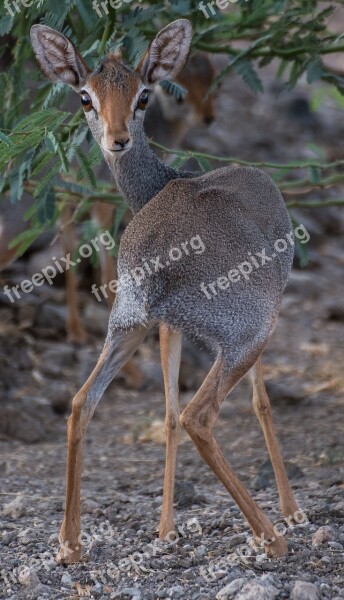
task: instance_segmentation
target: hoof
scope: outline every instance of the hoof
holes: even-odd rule
[[[61,548],[57,555],[55,559],[57,563],[62,565],[65,566],[77,563],[80,561],[81,555],[81,549],[78,548],[78,550],[73,550],[69,548],[61,547]]]
[[[176,530],[174,523],[173,522],[168,525],[161,525],[160,523],[159,530],[159,539],[163,541],[163,540],[171,542],[177,539],[179,536]]]
[[[278,537],[265,546],[265,551],[267,555],[271,558],[279,558],[284,556],[288,554],[288,547],[286,541],[284,537]]]

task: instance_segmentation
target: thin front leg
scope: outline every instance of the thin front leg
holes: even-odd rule
[[[295,500],[289,483],[280,449],[277,440],[272,419],[272,415],[270,403],[266,390],[263,377],[261,356],[250,373],[253,387],[253,406],[257,417],[260,423],[264,436],[273,468],[275,476],[279,494],[281,510],[287,519],[293,519],[298,512],[299,509]]]
[[[287,551],[287,546],[283,537],[276,538],[272,523],[251,497],[248,491],[227,463],[213,434],[213,427],[218,416],[221,403],[229,392],[237,383],[244,374],[241,368],[228,373],[228,369],[219,358],[205,380],[200,389],[181,415],[181,422],[194,442],[200,454],[229,492],[245,516],[253,532],[257,538],[262,539],[266,542],[265,547],[267,553],[271,556],[284,556]]]
[[[165,471],[163,491],[163,500],[162,513],[159,528],[159,535],[160,539],[164,539],[168,534],[175,531],[173,512],[174,490],[176,463],[177,450],[179,435],[179,390],[178,386],[179,372],[181,357],[181,349],[182,337],[181,333],[170,330],[167,325],[162,324],[160,327],[160,338],[161,358],[164,381],[166,401],[166,417],[165,421],[166,441],[166,454]]]
[[[80,560],[81,549],[80,536],[80,492],[83,438],[96,407],[107,387],[117,373],[132,355],[149,331],[150,327],[146,328],[139,326],[128,332],[118,332],[106,343],[95,368],[85,384],[73,399],[72,412],[68,422],[67,478],[66,487],[66,505],[64,519],[61,527],[60,536],[61,548],[56,561],[66,564],[71,564]]]

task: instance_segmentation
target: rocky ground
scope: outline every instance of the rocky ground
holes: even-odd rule
[[[123,378],[112,384],[91,423],[86,441],[82,496],[82,525],[85,553],[81,564],[65,568],[54,563],[64,502],[65,427],[69,401],[95,363],[107,319],[107,309],[95,303],[85,289],[81,294],[84,322],[91,338],[83,348],[71,347],[64,338],[65,302],[63,287],[43,287],[14,306],[2,297],[0,306],[1,448],[0,456],[2,523],[0,598],[65,599],[163,599],[308,600],[344,598],[344,404],[343,344],[344,340],[343,278],[344,256],[344,218],[339,209],[297,214],[310,233],[308,266],[301,271],[297,261],[285,297],[278,326],[264,357],[265,374],[278,434],[297,501],[304,511],[302,523],[287,530],[289,556],[278,560],[267,559],[262,549],[252,546],[250,532],[237,507],[200,458],[186,434],[181,437],[175,505],[178,539],[160,543],[155,534],[160,515],[164,458],[164,403],[156,334],[151,336],[134,359],[144,374],[145,388],[134,391]],[[284,160],[311,155],[310,142],[322,145],[329,156],[343,156],[344,121],[330,100],[315,117],[308,109],[309,90],[303,85],[297,93],[277,95],[276,86],[266,73],[266,95],[255,98],[237,78],[229,78],[220,92],[217,109],[218,119],[208,131],[195,130],[189,143],[205,152],[234,155],[253,160]],[[250,384],[243,380],[225,403],[215,431],[226,457],[280,530],[288,528],[280,516],[277,494],[261,431],[252,410]],[[181,404],[184,408],[201,382],[210,364],[208,355],[188,343],[184,349],[181,383]],[[15,283],[35,268],[27,258],[1,277],[2,283]]]

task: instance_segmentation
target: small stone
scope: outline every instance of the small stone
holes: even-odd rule
[[[246,542],[246,538],[245,535],[241,534],[237,534],[230,537],[228,544],[229,548],[234,548]]]
[[[250,581],[241,589],[240,593],[236,596],[236,600],[274,600],[279,594],[279,590],[274,586],[261,579],[259,580],[255,579],[255,580]]]
[[[290,600],[319,600],[320,596],[319,595],[318,588],[314,584],[304,581],[296,580],[290,596]]]
[[[207,552],[206,547],[204,545],[200,545],[195,551],[196,556],[200,557],[201,558],[205,556]]]
[[[312,544],[314,545],[318,545],[323,544],[327,542],[334,541],[335,538],[334,531],[331,526],[322,526],[313,534],[312,539]]]
[[[328,544],[330,548],[335,550],[342,551],[344,550],[344,546],[340,543],[330,541],[332,542],[328,542]]]
[[[185,597],[185,594],[184,589],[181,585],[178,585],[174,586],[168,590],[168,597],[173,598],[181,598]]]
[[[135,588],[123,588],[110,595],[111,600],[114,599],[124,599],[129,600],[129,598],[132,600],[141,600],[141,591]]]
[[[14,519],[18,519],[26,514],[27,503],[25,499],[21,494],[9,503],[4,505],[3,510],[3,514],[10,517]]]
[[[61,585],[64,586],[68,586],[68,587],[72,586],[73,582],[71,577],[69,573],[66,573],[62,575],[61,581]]]
[[[234,580],[230,583],[220,590],[216,596],[216,600],[231,600],[235,595],[238,591],[240,591],[244,584],[246,580],[243,578],[239,578]]]
[[[34,541],[36,536],[35,537],[35,533],[32,528],[27,528],[27,529],[20,531],[18,535],[18,542],[22,544],[26,545]]]
[[[6,546],[12,541],[15,539],[17,535],[16,532],[12,531],[4,531],[2,534],[2,543]]]
[[[35,571],[31,569],[28,567],[22,567],[19,572],[18,579],[21,584],[25,586],[34,587],[38,587],[36,586],[40,585],[40,581]]]
[[[93,513],[99,508],[99,503],[96,502],[90,499],[84,499],[81,504],[81,509],[82,513],[92,514]]]

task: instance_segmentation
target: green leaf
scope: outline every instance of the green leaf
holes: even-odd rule
[[[183,165],[190,159],[190,155],[187,153],[183,154],[185,155],[178,155],[171,163],[171,167],[175,169],[180,170]]]
[[[66,112],[60,111],[54,108],[50,108],[48,109],[44,109],[28,116],[20,120],[12,132],[16,133],[23,132],[27,132],[27,130],[32,130],[39,129],[43,130],[48,127],[53,129],[57,129],[66,119],[70,114]]]
[[[97,185],[96,178],[88,159],[84,153],[81,148],[76,148],[76,156],[80,169],[82,177],[88,181],[92,188],[96,189]]]
[[[325,73],[325,69],[322,60],[319,56],[317,56],[308,64],[307,71],[307,81],[310,85],[311,84],[318,80],[322,78]]]
[[[0,19],[0,35],[1,37],[6,35],[10,33],[12,29],[14,22],[14,20],[12,16],[8,15],[9,16],[5,16]]]
[[[54,164],[45,175],[39,183],[36,188],[33,194],[35,198],[39,198],[42,193],[45,193],[45,189],[50,187],[52,186],[56,176],[59,171],[59,166],[58,164]]]
[[[178,100],[184,100],[188,93],[188,91],[182,86],[176,82],[167,80],[161,80],[160,85],[164,91],[170,95],[172,95]]]
[[[44,224],[49,224],[53,222],[56,215],[56,199],[55,194],[52,188],[47,186],[43,191],[38,200],[38,205],[37,216],[39,223]]]
[[[18,235],[13,239],[9,245],[10,249],[14,248],[18,245],[18,249],[16,255],[18,257],[22,256],[26,251],[34,242],[41,234],[43,230],[43,227],[34,227],[23,232]]]
[[[255,92],[263,92],[264,90],[262,82],[259,77],[252,64],[249,60],[241,59],[233,64],[233,67],[236,73],[240,75],[248,87],[249,87]]]
[[[12,140],[6,135],[0,131],[0,141],[1,141],[5,143],[9,146],[12,144]]]
[[[64,149],[63,146],[58,139],[57,139],[52,131],[48,131],[46,138],[47,144],[51,146],[51,149],[57,153],[61,161],[62,166],[62,170],[66,173],[68,173],[69,169],[69,163]]]
[[[55,159],[55,154],[47,150],[46,150],[42,152],[41,153],[34,164],[31,174],[32,177],[34,177],[40,173],[48,164],[54,157]]]
[[[317,167],[311,166],[310,169],[310,179],[312,183],[317,184],[318,184],[321,178],[321,173],[319,169]]]
[[[197,155],[195,157],[203,172],[208,172],[212,170],[213,168],[209,161],[205,158],[201,156]]]
[[[311,150],[314,154],[316,156],[322,161],[326,162],[326,151],[321,147],[314,143],[308,143],[307,146],[307,148]]]
[[[305,268],[308,265],[309,261],[309,254],[308,249],[306,244],[301,244],[299,239],[295,237],[295,243],[300,255],[300,264],[301,268]],[[300,227],[300,223],[296,220],[294,216],[291,215],[291,219],[294,231],[297,227]]]

